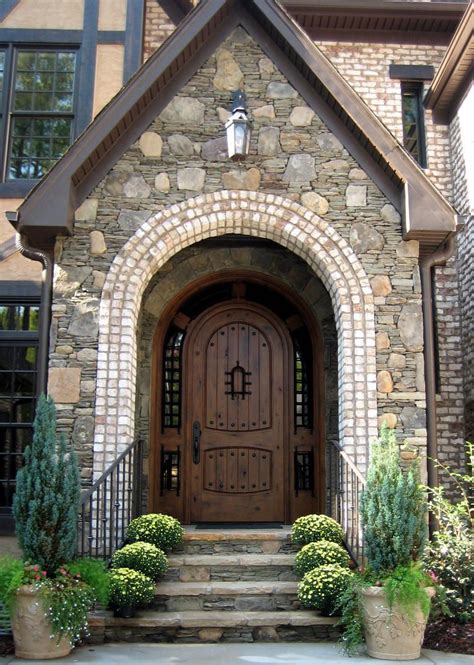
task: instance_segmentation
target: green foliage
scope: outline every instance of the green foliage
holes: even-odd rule
[[[461,474],[440,463],[436,464],[451,478],[455,496],[453,502],[447,498],[443,487],[430,489],[430,508],[436,516],[439,526],[424,553],[424,563],[437,577],[444,590],[445,612],[461,623],[474,620],[474,543],[472,535],[474,527],[474,478],[472,471],[474,464],[474,452],[472,444],[466,443],[467,462],[471,473]]]
[[[419,563],[412,563],[407,566],[400,566],[382,576],[377,576],[373,570],[360,571],[349,580],[344,590],[340,595],[337,609],[341,610],[341,619],[338,625],[342,626],[343,632],[341,638],[344,650],[348,655],[354,655],[358,653],[360,646],[364,641],[362,598],[363,589],[373,586],[383,587],[390,608],[397,605],[409,622],[414,621],[417,610],[421,608],[424,615],[428,615],[430,608],[430,598],[426,591],[426,587],[433,586],[433,580],[424,572]]]
[[[178,520],[170,516],[162,514],[148,514],[136,518],[131,521],[127,531],[127,541],[130,543],[141,541],[150,543],[154,545],[165,552],[170,550],[181,542],[183,537],[183,530]]]
[[[75,452],[68,452],[64,437],[60,438],[59,445],[56,441],[56,411],[52,399],[41,395],[39,399],[34,424],[34,432],[32,444],[26,448],[24,455],[24,467],[17,473],[16,490],[13,502],[13,511],[18,539],[26,560],[35,562],[50,575],[63,563],[72,559],[75,550],[77,517],[80,497],[80,478]]]
[[[407,565],[420,556],[425,545],[427,532],[425,519],[427,508],[425,494],[420,484],[418,464],[414,464],[405,471],[401,468],[398,448],[393,431],[384,426],[381,431],[378,441],[372,446],[371,456],[366,485],[361,497],[361,517],[368,564],[376,573],[393,570],[400,565]]]
[[[104,562],[96,559],[88,558],[82,558],[75,561],[68,565],[68,569],[72,575],[80,579],[92,589],[96,602],[105,607],[108,603],[109,599],[109,576]]]
[[[22,582],[24,573],[24,564],[19,560],[7,555],[4,556],[0,557],[0,604],[4,606],[10,613],[15,593]]]
[[[337,610],[339,599],[353,573],[348,568],[344,568],[336,564],[327,564],[318,567],[305,574],[302,580],[298,585],[298,597],[301,603],[306,607],[319,610],[325,615],[331,615]]]
[[[306,573],[319,566],[327,564],[337,564],[343,567],[348,567],[350,562],[350,557],[347,551],[340,545],[334,542],[323,540],[317,542],[309,543],[302,548],[296,555],[295,560],[295,571],[299,577],[303,577]]]
[[[47,578],[38,585],[44,607],[52,627],[52,632],[58,640],[62,637],[69,639],[72,645],[79,641],[87,631],[87,616],[95,601],[95,597],[93,589],[76,575],[72,575],[68,568],[65,566],[60,568],[54,578]]]
[[[142,573],[128,568],[115,568],[109,573],[110,577],[110,604],[112,608],[116,609],[129,606],[136,606],[149,604],[153,598],[155,587],[153,581]]]
[[[129,568],[140,572],[154,580],[156,580],[164,574],[168,568],[168,561],[166,556],[163,551],[151,543],[141,542],[140,541],[123,546],[123,548],[115,552],[112,558],[111,568]]]
[[[334,542],[340,544],[343,542],[343,531],[341,526],[333,519],[325,515],[311,514],[297,519],[292,526],[291,538],[293,543],[302,545],[323,540]]]

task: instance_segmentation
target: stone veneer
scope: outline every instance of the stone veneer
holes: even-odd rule
[[[341,441],[362,466],[365,460],[368,441],[376,433],[377,413],[414,445],[424,447],[426,438],[421,307],[417,243],[402,241],[400,216],[346,150],[244,31],[239,28],[193,77],[135,145],[131,147],[76,213],[75,235],[58,247],[50,365],[66,374],[80,368],[80,398],[75,404],[58,402],[60,427],[71,431],[82,456],[85,475],[90,473],[93,428],[95,415],[94,469],[97,475],[135,435],[137,332],[143,293],[160,268],[176,254],[200,240],[230,232],[270,239],[302,258],[324,284],[331,296],[339,339],[339,429]],[[246,87],[253,124],[250,154],[244,166],[233,165],[226,157],[223,125],[228,115],[231,93],[242,81]]]

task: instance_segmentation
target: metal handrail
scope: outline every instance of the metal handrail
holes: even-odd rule
[[[347,454],[337,442],[331,442],[328,448],[327,481],[327,512],[340,523],[343,529],[346,546],[356,564],[362,564],[364,557],[364,548],[360,518],[360,496],[366,482],[364,476]]]
[[[127,527],[133,518],[140,514],[142,485],[143,444],[141,440],[136,440],[130,444],[90,488],[84,491],[81,497],[78,531],[77,552],[79,556],[100,557],[108,560],[115,550],[122,546],[125,539]]]

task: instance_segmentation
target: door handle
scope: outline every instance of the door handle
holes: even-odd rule
[[[197,465],[200,461],[200,444],[201,432],[200,423],[197,419],[193,424],[192,429],[193,434],[192,435],[192,443],[193,463]]]

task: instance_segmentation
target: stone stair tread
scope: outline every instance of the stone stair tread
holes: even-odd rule
[[[144,611],[137,613],[135,617],[126,619],[113,616],[111,612],[96,612],[90,615],[89,624],[91,628],[103,626],[145,627],[162,628],[172,627],[193,628],[216,628],[227,627],[236,628],[246,626],[254,627],[261,626],[302,626],[335,625],[339,620],[334,617],[323,617],[314,612],[307,611],[259,611],[247,612],[197,611],[163,612]]]
[[[242,541],[268,541],[272,540],[281,541],[286,541],[290,539],[291,527],[280,529],[244,530],[240,529],[220,531],[218,530],[185,530],[184,537],[184,541],[213,542]]]
[[[225,555],[215,554],[204,555],[190,554],[174,555],[169,557],[169,567],[174,568],[180,566],[255,566],[294,566],[295,554],[229,554]]]
[[[294,594],[297,592],[297,582],[261,581],[207,581],[203,582],[168,582],[158,583],[156,589],[156,595],[161,596],[183,596],[216,595],[229,596],[240,595]]]

